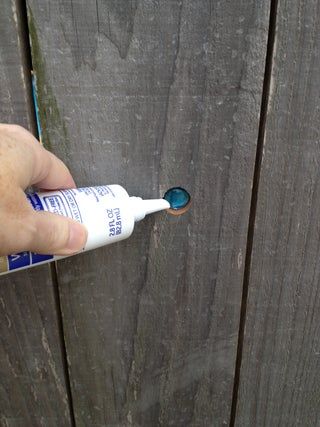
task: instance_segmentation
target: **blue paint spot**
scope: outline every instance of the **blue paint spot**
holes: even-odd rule
[[[34,72],[32,71],[31,70],[32,84],[32,94],[35,111],[36,121],[38,135],[40,143],[42,144],[42,130],[40,120],[39,106],[38,101],[37,82],[36,76]]]
[[[182,209],[186,207],[190,201],[191,198],[188,192],[184,189],[180,187],[175,187],[170,189],[165,193],[164,197],[165,201],[166,199],[170,204],[171,209],[176,210]]]

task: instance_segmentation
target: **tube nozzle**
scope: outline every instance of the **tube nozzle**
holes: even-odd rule
[[[134,214],[135,221],[139,221],[143,219],[146,215],[160,211],[170,208],[170,203],[163,199],[151,199],[143,200],[142,198],[134,196],[130,198]]]

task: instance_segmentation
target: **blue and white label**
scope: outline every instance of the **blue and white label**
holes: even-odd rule
[[[32,206],[34,210],[39,211],[45,210],[44,209],[44,208],[41,200],[37,194],[27,194],[27,198]]]
[[[129,236],[132,232],[134,223],[134,218],[130,208],[129,197],[125,189],[118,185],[112,185],[110,186],[101,186],[76,189],[68,189],[52,191],[48,191],[41,193],[31,193],[26,195],[27,199],[32,207],[36,211],[45,211],[71,218],[81,223],[85,224],[88,230],[88,240],[84,249],[85,251],[118,241]],[[0,257],[0,274],[4,274],[9,271],[13,271],[63,258],[64,257],[47,254],[41,254],[26,251]]]
[[[45,255],[24,251],[26,252],[23,252],[12,254],[7,257],[8,263],[8,270],[10,271],[27,267],[35,264],[42,263],[46,261],[53,260],[54,256],[52,255]]]
[[[63,198],[59,195],[55,194],[51,196],[47,196],[43,197],[43,199],[46,209],[50,212],[61,215],[66,216],[68,216],[67,207],[62,199]]]
[[[35,253],[31,253],[31,258],[32,264],[36,264],[42,262],[50,260],[51,260],[55,257],[52,255],[44,255]]]
[[[79,207],[74,194],[73,195],[73,190],[63,190],[62,189],[61,194],[64,198],[67,206],[68,206],[70,214],[69,216],[75,220],[82,223],[82,218]]]
[[[21,253],[12,254],[8,256],[8,263],[9,271],[29,266],[31,263],[31,256],[30,252],[19,252]]]

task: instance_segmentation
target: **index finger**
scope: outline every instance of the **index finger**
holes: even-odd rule
[[[31,185],[36,185],[40,188],[51,189],[70,188],[75,187],[74,181],[68,169],[64,163],[53,154],[40,145],[30,132],[19,126],[1,124],[0,129],[5,135],[5,149],[3,153],[6,159],[6,167],[10,169],[12,174],[18,182],[20,186],[24,189]]]

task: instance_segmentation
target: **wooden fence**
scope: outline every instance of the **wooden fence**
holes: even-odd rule
[[[0,425],[5,427],[70,426],[88,427],[119,426],[320,426],[320,239],[320,0],[100,0],[92,1],[76,0],[2,0],[0,18],[0,121],[18,123],[36,132],[34,109],[31,93],[31,69],[36,74],[40,118],[44,145],[66,162],[79,186],[120,183],[133,195],[159,198],[170,186],[183,186],[192,194],[193,208],[184,216],[154,215],[138,225],[131,239],[116,245],[1,278],[0,283]]]

